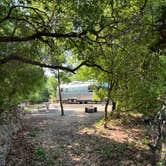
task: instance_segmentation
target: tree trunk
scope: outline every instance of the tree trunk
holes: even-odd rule
[[[105,107],[104,121],[104,128],[109,128],[107,127],[108,119],[108,107],[110,99],[111,92],[113,88],[113,84],[111,83],[109,86],[107,97]]]
[[[166,165],[166,140],[165,142],[166,134],[166,113],[165,115],[166,110],[166,106],[165,103],[162,109],[162,118],[163,120],[161,129],[162,131],[161,130],[162,135],[161,148],[161,154],[160,158],[163,163],[163,165]]]
[[[163,163],[163,165],[166,165],[166,142],[163,141],[161,145],[161,160]],[[166,137],[165,136],[165,138],[166,138]]]
[[[116,102],[112,101],[112,113],[116,108]]]
[[[156,152],[157,148],[153,146],[150,146],[151,154],[150,158],[151,166],[156,166],[157,165],[156,160]]]
[[[104,128],[109,128],[107,127],[108,115],[108,110],[109,100],[108,98],[105,105],[105,109],[104,120]]]
[[[151,153],[151,166],[156,166],[157,164],[157,151],[158,147],[162,146],[161,147],[160,151],[161,155],[160,153],[161,157],[160,155],[161,158],[160,159],[164,161],[162,161],[164,165],[165,161],[164,160],[165,156],[165,152],[164,154],[162,147],[163,148],[164,145],[162,139],[164,139],[165,133],[165,129],[164,131],[165,125],[165,117],[164,110],[165,112],[165,107],[163,107],[163,109],[157,113],[157,121],[156,119],[157,123],[156,127],[157,129],[157,137],[156,137],[153,145],[151,144],[149,144],[150,149]],[[154,121],[155,123],[155,120]]]
[[[59,99],[61,110],[61,116],[64,116],[64,112],[62,98],[61,91],[61,86],[60,88],[61,84],[60,76],[59,69],[57,70],[58,72],[58,87],[59,95]]]
[[[112,109],[110,115],[111,116],[113,116],[114,111],[116,108],[116,101],[115,103],[112,99]]]

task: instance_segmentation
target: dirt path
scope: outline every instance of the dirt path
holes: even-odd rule
[[[131,138],[131,133],[126,129],[122,129],[115,127],[114,130],[106,130],[95,124],[100,120],[103,115],[103,111],[101,111],[102,108],[100,107],[98,112],[92,114],[84,113],[84,105],[80,106],[76,106],[65,105],[65,116],[61,118],[58,108],[48,111],[44,110],[39,112],[35,112],[26,116],[25,121],[25,130],[21,131],[13,140],[13,147],[7,159],[7,166],[76,166],[98,166],[102,165],[107,166],[117,166],[138,165],[142,166],[147,159],[145,158],[147,157],[144,149],[138,149],[134,144],[132,145],[130,144],[129,133]]]

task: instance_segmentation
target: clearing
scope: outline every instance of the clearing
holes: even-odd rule
[[[25,118],[25,128],[13,137],[13,145],[7,160],[7,166],[78,166],[127,166],[147,166],[149,161],[149,157],[147,149],[143,143],[144,138],[142,134],[144,128],[140,125],[140,121],[136,118],[131,121],[127,119],[123,121],[117,120],[111,121],[110,125],[111,129],[104,129],[100,120],[104,114],[102,105],[95,105],[99,108],[97,113],[85,113],[84,110],[85,105],[72,104],[68,105],[64,105],[65,111],[65,116],[60,116],[60,111],[58,106],[54,105],[49,111],[44,110],[35,111],[31,111],[31,114],[27,114]]]

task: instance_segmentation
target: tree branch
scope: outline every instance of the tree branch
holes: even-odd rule
[[[142,13],[145,8],[147,4],[148,0],[145,0],[143,5],[140,9],[140,13]]]
[[[11,61],[17,61],[23,63],[29,64],[42,67],[47,68],[58,70],[57,69],[68,71],[68,72],[75,73],[75,71],[79,69],[83,66],[92,67],[96,67],[104,72],[105,72],[109,73],[110,72],[106,70],[101,67],[100,65],[96,64],[91,64],[87,61],[84,61],[77,66],[78,67],[73,68],[67,67],[60,65],[54,65],[50,64],[42,63],[38,61],[33,60],[26,58],[15,55],[11,54],[13,55],[11,55],[2,59],[0,59],[0,65],[2,65]]]
[[[36,32],[37,34],[38,30],[36,26],[35,28],[35,25],[26,18],[20,18],[14,17],[10,17],[8,18],[14,20],[18,21],[22,21],[30,25]]]
[[[63,33],[59,33],[43,32],[37,32],[29,36],[24,37],[12,36],[0,36],[0,42],[19,42],[23,41],[24,42],[33,40],[38,39],[41,37],[46,37],[61,38],[80,38],[85,35],[86,35],[86,32],[76,33],[77,32]]]
[[[6,20],[10,18],[11,12],[12,14],[13,9],[17,8],[21,8],[30,9],[34,11],[42,21],[44,25],[45,23],[45,22],[43,18],[39,13],[41,13],[46,14],[44,15],[48,18],[46,19],[50,18],[48,17],[46,12],[42,11],[37,8],[27,6],[19,5],[14,5],[16,6],[12,6],[9,10],[8,13],[5,17],[0,20],[0,24],[1,23]]]
[[[11,55],[5,58],[1,59],[0,60],[0,65],[4,64],[10,61],[18,61],[24,63],[33,65],[42,67],[46,68],[57,69],[64,70],[74,73],[74,69],[71,69],[71,68],[58,65],[54,65],[42,63],[37,61],[22,57],[15,55]],[[79,69],[82,65],[80,64],[79,67],[80,65]]]

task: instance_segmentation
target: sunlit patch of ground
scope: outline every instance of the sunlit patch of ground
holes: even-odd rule
[[[50,111],[37,112],[27,115],[25,120],[26,124],[26,131],[24,131],[24,136],[22,141],[26,140],[31,146],[33,150],[33,155],[29,155],[28,160],[31,159],[32,164],[36,166],[64,166],[98,166],[102,165],[107,166],[128,166],[126,165],[141,166],[148,165],[149,161],[149,157],[148,152],[145,147],[142,143],[143,135],[143,130],[142,126],[138,125],[130,121],[125,122],[121,119],[111,120],[108,124],[108,129],[104,129],[102,123],[103,122],[99,120],[103,117],[103,112],[99,107],[99,112],[90,114],[85,113],[83,105],[74,105],[72,110],[72,106],[71,104],[68,110],[66,105],[65,110],[65,116],[63,117],[60,116],[60,111],[51,109]],[[24,160],[23,155],[25,152],[28,156],[28,152],[24,149],[20,147],[20,149],[16,142],[13,146],[13,150],[8,158],[9,161],[11,157],[16,160],[21,158],[21,163],[17,166],[24,166],[26,161]],[[20,150],[22,150],[22,154],[18,156]],[[6,166],[12,166],[12,163]],[[19,137],[17,142],[19,143]],[[16,146],[17,148],[17,154],[16,151]],[[133,121],[136,122],[136,119]]]
[[[106,130],[103,126],[103,121],[99,122],[95,124],[89,128],[86,127],[77,132],[81,134],[93,134],[97,136],[100,136],[114,140],[120,143],[126,142],[126,141],[130,143],[134,143],[134,140],[136,144],[142,144],[140,141],[142,140],[144,136],[143,135],[144,127],[143,123],[141,126],[141,124],[137,125],[136,122],[132,123],[133,119],[134,120],[132,116],[131,121],[128,121],[124,122],[124,117],[120,118],[122,119],[113,119],[108,122],[108,127]],[[139,118],[139,116],[135,118]]]

